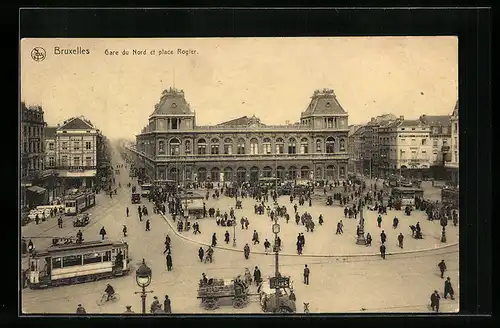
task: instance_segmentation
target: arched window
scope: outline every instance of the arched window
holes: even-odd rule
[[[277,138],[276,141],[276,154],[283,154],[284,152],[284,142],[282,138]]]
[[[320,139],[317,139],[316,142],[316,151],[317,153],[321,153],[322,151],[322,145],[321,145],[322,143]]]
[[[327,154],[331,154],[335,152],[335,139],[332,137],[328,137],[326,140],[326,152]]]
[[[263,150],[263,153],[266,154],[271,154],[271,140],[269,138],[265,138],[264,137],[262,146]]]
[[[258,154],[258,140],[256,138],[252,138],[250,141],[250,153],[251,155],[255,155]]]
[[[225,140],[224,138],[224,154],[229,155],[233,154],[232,153],[232,140],[230,138],[226,138]]]
[[[309,167],[305,166],[304,165],[301,169],[301,179],[309,179],[310,177],[310,171]]]
[[[211,154],[219,154],[219,140],[215,138],[211,140]]]
[[[301,139],[300,148],[300,153],[303,154],[307,154],[309,149],[308,148],[308,140],[307,138],[303,138]]]
[[[165,145],[164,141],[159,141],[158,144],[158,153],[161,154],[165,154]]]
[[[276,175],[277,173],[277,178],[278,178],[283,181],[285,178],[285,168],[281,166],[279,166],[275,169],[277,170]]]
[[[198,140],[197,144],[198,150],[198,154],[201,155],[205,155],[206,153],[206,143],[205,139],[202,138]]]
[[[294,166],[290,166],[289,168],[288,175],[288,179],[295,180],[297,177],[297,168]]]
[[[273,174],[273,172],[271,171],[273,171],[271,167],[267,166],[265,166],[262,171],[262,177],[267,178],[271,178]]]
[[[245,146],[246,142],[245,139],[241,138],[239,140],[238,138],[237,149],[237,154],[245,154]]]
[[[340,139],[339,144],[340,151],[345,151],[345,141],[344,139]]]
[[[199,182],[205,182],[207,178],[207,172],[206,168],[200,168],[198,169],[197,180]]]
[[[191,152],[191,142],[190,140],[186,140],[185,143],[185,154],[190,154]]]
[[[170,155],[179,155],[180,153],[180,141],[176,138],[172,138],[169,143],[170,147]]]
[[[228,182],[233,181],[233,171],[231,167],[226,167],[223,174],[224,182]]]
[[[218,168],[212,168],[211,171],[211,178],[212,182],[219,182],[220,180],[220,169]]]
[[[290,138],[288,142],[288,153],[291,154],[296,154],[296,140],[294,138]]]

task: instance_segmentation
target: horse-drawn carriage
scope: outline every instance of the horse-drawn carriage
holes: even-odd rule
[[[206,310],[213,310],[219,307],[221,299],[230,299],[234,308],[242,308],[248,305],[248,299],[249,293],[248,284],[243,280],[238,277],[234,279],[209,279],[207,283],[204,283],[203,280],[200,280],[197,299],[201,299],[201,303]]]
[[[237,200],[235,206],[236,209],[242,209],[242,202],[241,200]]]
[[[87,213],[84,214],[73,221],[73,226],[76,227],[83,227],[89,224],[90,220],[89,214]]]

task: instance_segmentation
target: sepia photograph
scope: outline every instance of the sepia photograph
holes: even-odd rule
[[[20,312],[24,315],[174,315],[359,313],[459,313],[459,143],[458,38],[453,36],[399,37],[178,38],[27,38],[20,40],[19,179],[20,210],[19,267]]]

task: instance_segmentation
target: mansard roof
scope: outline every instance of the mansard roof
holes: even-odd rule
[[[217,124],[217,126],[252,126],[250,125],[266,126],[260,121],[261,120],[254,115],[251,117],[243,116],[232,120]]]
[[[339,103],[333,90],[329,89],[325,89],[321,90],[315,90],[307,109],[303,112],[301,116],[305,117],[316,114],[324,115],[341,114],[346,114],[346,112]]]
[[[80,116],[78,117],[74,117],[67,120],[62,123],[64,124],[56,129],[60,130],[82,130],[95,129],[95,128],[91,122],[83,117],[84,116]]]
[[[152,115],[159,114],[172,114],[176,115],[189,114],[193,113],[191,109],[189,104],[186,100],[184,95],[184,91],[173,88],[168,89],[163,91],[159,103],[155,105],[155,109]]]
[[[426,124],[430,126],[446,126],[451,124],[450,121],[450,116],[446,115],[433,116],[429,116],[424,114],[420,118],[421,121]]]
[[[57,127],[45,127],[44,132],[44,134],[46,139],[51,139],[55,137],[56,133]]]
[[[458,99],[455,106],[455,107],[451,116],[456,117],[458,117],[459,113]]]

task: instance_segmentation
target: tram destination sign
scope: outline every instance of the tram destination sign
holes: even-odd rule
[[[290,288],[290,278],[286,277],[271,277],[270,280],[270,287],[271,289],[280,288]]]

